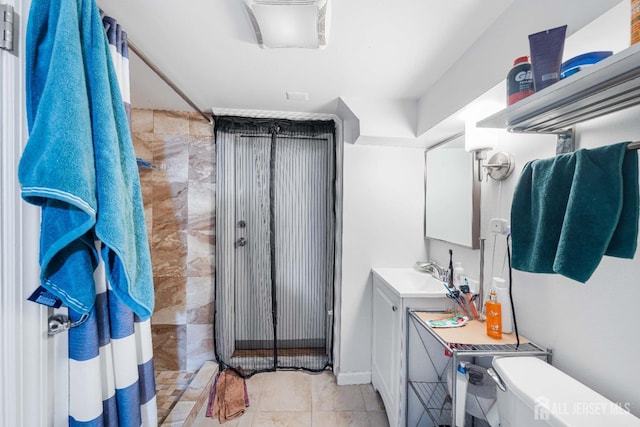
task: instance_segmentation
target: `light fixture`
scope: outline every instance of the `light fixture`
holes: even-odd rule
[[[493,149],[493,144],[499,139],[501,130],[482,128],[477,128],[475,119],[470,120],[468,118],[465,122],[465,150],[474,153],[474,159],[477,164],[477,177],[481,183],[484,179],[484,172],[493,179],[499,181],[508,178],[513,171],[515,163],[513,156],[505,152],[498,152],[492,155],[487,164],[483,164],[487,157],[487,152]]]
[[[488,176],[495,180],[500,181],[509,177],[513,171],[515,165],[515,161],[512,155],[506,152],[497,152],[490,158],[488,163],[483,165],[479,162],[479,168],[480,166],[486,171]],[[479,171],[479,180],[481,181],[483,177],[481,176]]]
[[[324,48],[328,40],[330,13],[330,0],[244,0],[258,43],[262,48]]]

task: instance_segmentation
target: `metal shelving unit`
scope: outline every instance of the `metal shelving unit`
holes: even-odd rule
[[[446,383],[442,382],[430,382],[410,381],[409,384],[410,387],[416,395],[434,425],[439,426],[449,422],[452,416],[452,412],[451,399],[448,395]]]
[[[419,339],[425,357],[420,357],[420,367],[432,367],[430,374],[420,378],[412,378],[412,370],[410,352],[414,344],[410,338],[410,327],[407,328],[407,389],[413,392],[433,426],[455,426],[456,381],[452,381],[450,395],[446,383],[447,370],[451,371],[451,378],[455,378],[455,370],[462,357],[477,358],[499,356],[530,356],[545,357],[547,362],[551,363],[551,351],[521,337],[522,341],[518,347],[513,341],[513,336],[496,342],[486,343],[488,339],[484,333],[484,324],[469,324],[463,328],[452,328],[447,331],[431,328],[424,319],[432,315],[442,315],[443,312],[428,312],[416,310],[407,310],[408,325],[412,325]],[[465,426],[488,425],[482,420],[476,420],[468,414]],[[407,425],[410,426],[408,416],[411,411],[407,408]],[[455,336],[459,331],[461,340]],[[446,358],[442,353],[443,349],[447,354]]]
[[[640,104],[640,44],[636,44],[593,65],[478,122],[477,127],[504,128],[513,132],[546,133],[566,134],[568,129],[574,124],[611,113]]]

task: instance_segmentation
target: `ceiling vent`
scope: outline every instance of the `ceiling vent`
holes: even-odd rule
[[[327,44],[329,28],[329,0],[244,0],[259,45],[264,48],[324,48]]]

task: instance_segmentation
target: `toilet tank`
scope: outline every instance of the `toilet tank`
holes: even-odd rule
[[[640,419],[629,413],[624,407],[613,402],[542,360],[534,357],[496,357],[492,362],[494,369],[506,387],[506,392],[498,389],[497,400],[501,427],[540,427],[544,426],[565,427],[602,427],[609,426],[640,427]]]

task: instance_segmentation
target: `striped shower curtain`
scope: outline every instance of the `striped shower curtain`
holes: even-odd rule
[[[94,274],[96,290],[96,300],[87,320],[69,330],[69,426],[157,426],[157,413],[150,319],[143,321],[117,298],[111,290],[106,276],[104,262],[100,258],[100,263]],[[107,16],[102,17],[127,114],[129,117],[129,67],[126,34],[115,20]],[[82,316],[70,310],[71,321],[78,322]]]

